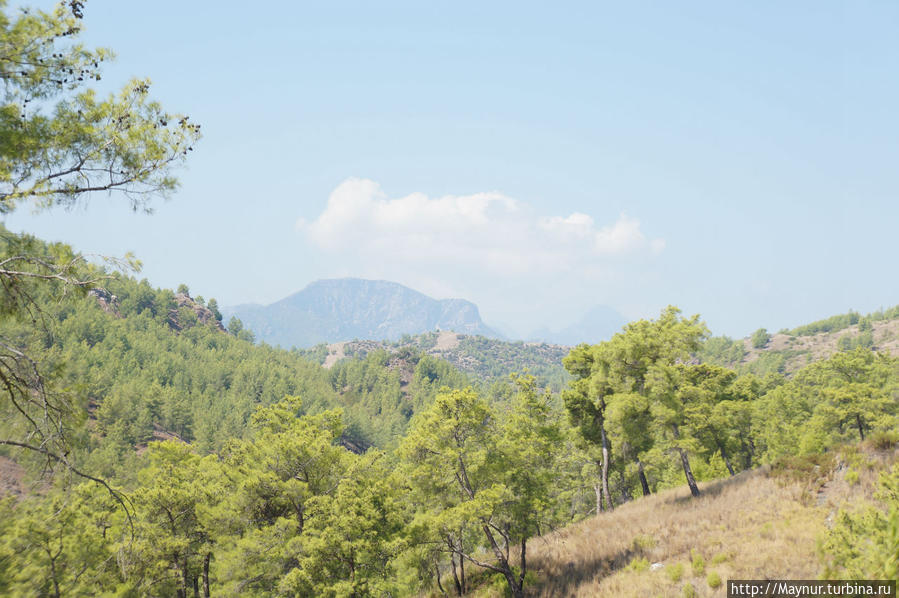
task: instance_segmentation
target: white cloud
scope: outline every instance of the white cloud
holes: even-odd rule
[[[648,240],[641,230],[639,221],[623,214],[612,224],[598,228],[590,215],[576,212],[566,216],[536,217],[529,206],[497,192],[430,198],[421,192],[394,199],[388,198],[377,183],[368,179],[351,178],[340,184],[330,195],[324,211],[311,221],[299,219],[296,226],[312,244],[325,251],[355,254],[361,261],[387,259],[391,261],[416,262],[429,261],[437,267],[445,261],[456,265],[466,263],[471,267],[498,271],[543,268],[557,268],[565,264],[592,262],[644,253],[657,255],[664,247],[664,239]]]
[[[557,300],[560,293],[589,294],[594,303],[602,301],[596,291],[618,279],[615,270],[661,253],[664,248],[664,239],[647,239],[638,220],[623,214],[614,222],[599,226],[590,215],[576,212],[563,216],[539,217],[530,205],[493,191],[461,196],[429,197],[421,192],[390,199],[375,181],[351,177],[332,191],[322,212],[312,220],[299,219],[295,227],[331,266],[330,270],[362,276],[392,279],[437,296],[457,295],[488,304],[483,295],[492,292],[494,303],[501,306],[503,295],[530,293],[534,300]]]

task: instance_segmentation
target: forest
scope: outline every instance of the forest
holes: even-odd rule
[[[561,361],[564,378],[544,366],[532,373],[520,346],[501,357],[477,337],[466,341],[483,357],[472,375],[410,343],[374,350],[324,369],[314,351],[285,350],[258,343],[238,319],[223,324],[216,299],[191,296],[190,288],[160,289],[137,277],[137,260],[97,260],[61,244],[2,229],[0,233],[0,460],[17,477],[0,498],[0,594],[11,596],[373,596],[524,595],[546,581],[531,560],[537,538],[685,485],[696,502],[711,482],[740,477],[744,472],[804,470],[852,446],[893,456],[880,474],[877,499],[841,512],[820,540],[821,570],[840,578],[896,579],[899,574],[899,466],[892,465],[899,440],[899,360],[872,341],[843,343],[835,353],[798,368],[737,366],[744,351],[729,339],[713,337],[702,319],[669,305],[654,318],[632,321],[605,343],[575,346]],[[175,172],[200,138],[200,126],[149,99],[149,82],[135,81],[104,101],[86,87],[110,54],[78,45],[82,3],[70,2],[49,13],[27,10],[12,18],[5,6],[0,24],[5,99],[0,114],[0,208],[3,212],[78,203],[95,191],[118,193],[136,209],[178,187]],[[852,313],[792,330],[795,337],[842,329],[866,320]],[[757,349],[769,342],[766,331],[750,340]],[[894,319],[893,309],[871,319]]]
[[[84,263],[68,276],[103,278],[102,288],[72,290],[66,282],[17,279],[19,297],[28,297],[28,310],[9,313],[0,330],[7,346],[41,365],[43,403],[19,394],[14,384],[34,384],[7,358],[3,453],[27,469],[32,490],[3,500],[2,592],[12,595],[231,595],[383,596],[433,592],[465,595],[495,576],[516,596],[539,578],[527,568],[528,540],[665,489],[686,484],[697,497],[700,483],[862,442],[886,449],[897,444],[899,361],[861,346],[809,365],[789,377],[774,372],[761,377],[697,360],[709,333],[698,316],[687,317],[671,306],[654,319],[632,322],[606,343],[576,346],[562,361],[571,378],[563,392],[553,393],[525,371],[500,381],[471,379],[439,359],[410,351],[375,351],[325,369],[296,352],[253,344],[238,324],[227,332],[202,298],[190,299],[186,286],[178,293]],[[844,524],[878,542],[867,557],[838,555],[847,574],[874,576],[896,565],[888,544],[899,510],[893,505]],[[4,256],[28,254],[44,263],[73,250],[3,231]],[[63,465],[40,451],[12,450],[36,441],[67,450]],[[58,409],[51,419],[41,419],[39,408]],[[38,327],[28,314],[40,314]]]

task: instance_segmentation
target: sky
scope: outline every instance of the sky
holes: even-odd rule
[[[136,76],[153,80],[152,93],[168,110],[189,114],[205,133],[180,175],[181,188],[169,201],[155,201],[153,215],[131,212],[122,197],[95,196],[75,209],[32,214],[26,207],[6,217],[7,227],[71,243],[80,251],[119,256],[131,251],[145,264],[140,275],[161,288],[188,283],[193,293],[229,305],[273,302],[317,279],[349,276],[393,280],[438,298],[461,297],[476,302],[486,323],[521,337],[538,328],[563,328],[595,305],[609,305],[628,318],[653,317],[669,303],[702,316],[714,333],[743,336],[762,326],[775,331],[853,309],[865,312],[899,303],[895,262],[899,203],[899,2],[464,2],[269,2],[263,3],[90,0],[85,7],[85,44],[113,48],[118,59],[105,69],[101,90],[112,91]]]

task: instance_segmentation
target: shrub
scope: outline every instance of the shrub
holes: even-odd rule
[[[697,594],[695,588],[692,583],[687,582],[683,587],[682,592],[682,596],[685,598],[695,598]]]
[[[853,347],[853,343],[851,335],[842,335],[837,342],[837,346],[840,351],[850,351]]]
[[[708,574],[706,581],[709,587],[715,589],[721,586],[722,582],[720,575],[717,572],[713,571]]]
[[[642,553],[656,546],[656,541],[652,536],[646,535],[639,535],[634,537],[632,544],[635,552]]]
[[[711,561],[710,561],[712,565],[717,565],[727,561],[733,557],[727,553],[718,553],[712,557]]]
[[[760,349],[766,346],[770,340],[770,336],[765,328],[760,328],[754,332],[751,337],[751,341],[754,348]]]
[[[507,598],[511,597],[511,591],[505,578],[501,573],[496,573],[489,576],[490,585],[489,585],[491,592],[487,595],[494,596],[500,596]],[[528,587],[536,585],[540,581],[538,575],[533,571],[527,571],[524,580],[524,586]],[[473,585],[477,583],[477,573],[468,579],[473,582]],[[519,571],[513,567],[516,577]]]
[[[858,337],[856,342],[857,346],[865,348],[872,348],[874,344],[873,335],[872,331],[868,330],[861,333]]]
[[[648,570],[650,565],[649,560],[644,557],[642,558],[634,558],[630,563],[627,568],[632,571],[638,572],[642,572]]]
[[[682,563],[678,563],[671,565],[667,565],[665,570],[667,575],[671,581],[677,583],[682,579],[684,571],[684,567]]]
[[[882,430],[871,433],[869,441],[872,447],[878,450],[893,450],[899,442],[899,432],[891,430]]]
[[[797,482],[803,482],[810,484],[820,481],[825,481],[834,467],[834,457],[832,453],[817,453],[798,456],[784,456],[779,458],[771,465],[770,475],[775,478],[785,479],[788,483]]]
[[[704,573],[705,567],[705,563],[704,559],[701,554],[694,550],[691,550],[691,554],[692,562],[691,561],[692,571],[694,576],[700,576]]]

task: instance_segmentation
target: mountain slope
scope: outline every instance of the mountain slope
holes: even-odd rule
[[[736,340],[721,336],[709,339],[697,355],[699,360],[762,375],[772,372],[790,375],[809,363],[826,359],[838,351],[852,349],[859,346],[893,354],[899,354],[899,306],[865,315],[854,312],[843,314],[788,330],[761,336],[764,342],[754,343],[751,337]]]
[[[360,359],[373,352],[384,350],[393,353],[402,353],[410,349],[415,352],[422,352],[446,361],[475,380],[490,384],[502,380],[507,380],[510,373],[521,373],[526,370],[537,377],[539,385],[557,392],[564,388],[570,378],[561,361],[570,352],[570,347],[536,342],[512,342],[472,335],[465,335],[446,331],[404,337],[393,343],[366,340],[348,341],[319,345],[301,353],[306,357],[319,363],[328,369],[345,359]]]
[[[692,500],[686,486],[631,501],[610,512],[603,513],[544,536],[527,552],[539,582],[530,595],[543,597],[574,596],[725,596],[727,579],[817,579],[824,569],[818,542],[833,524],[840,509],[872,500],[879,476],[899,460],[899,452],[861,447],[846,447],[835,453],[786,460],[729,478],[701,484],[703,496]]]
[[[235,315],[256,334],[256,338],[274,345],[308,347],[324,342],[336,342],[357,339],[379,339],[396,340],[405,334],[417,334],[437,329],[496,337],[500,336],[484,324],[480,317],[477,306],[463,299],[436,300],[395,282],[345,278],[316,281],[294,294],[268,306],[242,305],[226,310],[226,316]]]

